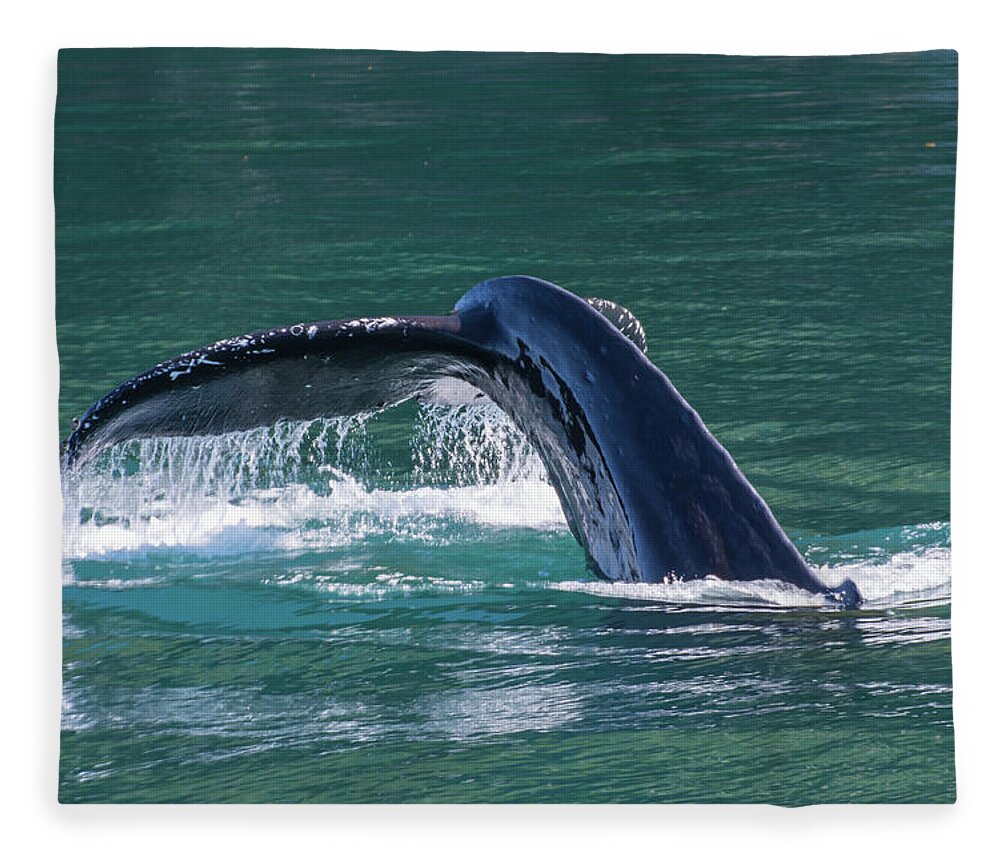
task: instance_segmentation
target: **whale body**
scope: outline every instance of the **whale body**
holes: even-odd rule
[[[644,354],[645,340],[640,323],[623,308],[603,300],[584,300],[551,283],[524,275],[487,280],[466,293],[448,316],[379,317],[297,324],[227,339],[164,362],[117,387],[85,412],[63,449],[63,468],[75,469],[110,445],[139,437],[218,434],[291,421],[369,412],[415,398],[459,403],[482,395],[494,401],[529,439],[545,465],[571,531],[585,551],[589,567],[603,579],[653,583],[713,576],[728,580],[779,580],[819,594],[844,607],[857,607],[861,594],[850,579],[833,589],[821,582],[778,524],[768,506],[666,376]]]

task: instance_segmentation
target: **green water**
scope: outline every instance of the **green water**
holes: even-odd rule
[[[359,481],[328,486],[315,461],[307,475],[281,465],[291,449],[266,437],[240,443],[267,462],[249,487],[226,475],[188,480],[140,450],[129,483],[94,475],[67,495],[63,727],[59,798],[66,802],[283,801],[949,802],[955,796],[951,715],[949,477],[950,285],[958,59],[949,52],[845,58],[767,58],[160,50],[61,52],[56,130],[57,287],[62,431],[106,390],[161,360],[228,335],[301,320],[446,311],[480,279],[524,272],[626,305],[645,323],[650,353],[741,466],[812,563],[855,577],[869,601],[860,613],[838,613],[770,591],[620,589],[593,582],[547,488],[530,467],[505,482],[452,465],[434,476],[435,494],[421,494],[419,451],[438,444],[456,460],[482,447],[479,432],[510,433],[495,416],[465,416],[466,445],[409,406],[354,427],[323,455]]]

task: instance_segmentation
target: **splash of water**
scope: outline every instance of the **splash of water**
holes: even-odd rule
[[[464,522],[495,528],[521,527],[563,530],[565,526],[558,501],[531,446],[495,405],[477,404],[453,408],[422,406],[412,439],[412,470],[393,486],[379,486],[383,469],[368,431],[371,415],[290,423],[219,436],[135,440],[105,451],[81,472],[64,477],[64,555],[70,559],[141,554],[175,547],[208,556],[340,546],[374,537],[446,543],[449,523]]]
[[[856,583],[865,599],[865,608],[874,609],[946,603],[950,600],[951,568],[950,527],[948,523],[935,522],[811,540],[804,550],[806,557],[827,557],[829,561],[818,565],[816,573],[825,584],[834,587],[847,577]],[[588,581],[554,583],[551,587],[596,595],[675,604],[722,608],[733,607],[781,608],[828,607],[826,599],[777,580],[737,582],[708,577],[702,580],[667,582],[656,584],[611,583]]]
[[[455,486],[470,486],[547,480],[544,466],[529,442],[513,425],[500,409],[490,402],[457,407],[427,405],[422,408],[416,424],[412,444],[416,479],[422,483]]]

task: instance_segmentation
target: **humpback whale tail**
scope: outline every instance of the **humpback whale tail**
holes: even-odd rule
[[[637,319],[624,308],[602,299],[583,300],[550,283],[523,275],[482,282],[460,299],[451,315],[369,318],[298,324],[226,339],[162,363],[112,390],[83,415],[62,452],[65,469],[74,469],[112,444],[138,437],[219,434],[269,425],[282,420],[304,420],[376,410],[416,397],[454,403],[485,395],[499,405],[532,443],[544,463],[571,530],[584,549],[590,568],[605,579],[648,582],[716,576],[735,580],[778,579],[819,594],[844,607],[860,606],[861,596],[850,579],[834,590],[821,582],[783,532],[768,507],[665,375],[645,357],[645,335]]]

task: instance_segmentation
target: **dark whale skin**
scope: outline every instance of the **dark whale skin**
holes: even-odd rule
[[[109,445],[136,437],[225,433],[277,422],[358,413],[430,394],[438,379],[461,379],[492,398],[530,439],[545,464],[571,530],[586,551],[589,566],[604,579],[654,583],[714,576],[727,580],[780,580],[824,596],[844,607],[857,607],[862,597],[850,579],[833,590],[821,582],[779,526],[770,509],[662,371],[594,305],[550,283],[525,275],[483,281],[463,296],[447,317],[392,317],[299,324],[225,340],[167,361],[116,388],[87,411],[64,446],[64,468],[73,469]]]

